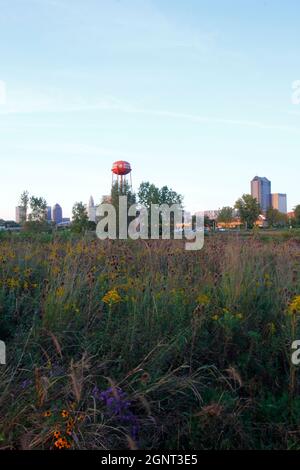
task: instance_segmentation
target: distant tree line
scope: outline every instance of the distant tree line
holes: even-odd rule
[[[183,208],[183,196],[164,185],[160,188],[149,182],[142,182],[136,195],[128,184],[123,185],[122,191],[116,182],[111,189],[110,201],[115,208],[117,217],[117,225],[119,220],[119,196],[126,195],[128,203],[128,208],[134,204],[145,207],[149,213],[149,228],[151,220],[151,213],[150,209],[152,204],[172,206],[174,204],[178,204]],[[226,206],[220,209],[217,219],[214,222],[205,216],[205,227],[212,227],[217,223],[222,223],[229,226],[238,218],[245,228],[252,229],[255,225],[261,212],[260,206],[257,200],[249,194],[245,194],[235,202],[234,207]],[[47,201],[42,197],[30,196],[27,190],[22,192],[20,199],[20,209],[21,219],[20,224],[26,231],[42,231],[54,229],[54,224],[47,221]],[[72,220],[70,228],[73,232],[82,233],[96,229],[96,223],[89,220],[87,209],[83,202],[76,202],[73,207],[72,212]],[[283,227],[287,226],[300,227],[300,204],[294,208],[294,217],[290,220],[287,214],[284,214],[271,207],[267,212],[265,216],[269,227]],[[11,227],[18,226],[12,221],[8,221],[0,220],[0,226],[10,225]],[[174,221],[171,213],[171,226]],[[130,217],[127,222],[130,223]]]

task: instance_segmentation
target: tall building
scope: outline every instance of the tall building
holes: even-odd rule
[[[271,189],[271,181],[264,177],[260,177],[256,176],[251,182],[251,191],[252,197],[256,198],[258,202],[260,205],[262,213],[266,213],[271,206],[272,202]]]
[[[19,224],[25,222],[25,212],[24,207],[20,206],[17,206],[16,209],[16,222]]]
[[[46,213],[47,221],[50,222],[51,222],[52,218],[52,208],[49,206],[48,205],[46,209]]]
[[[277,209],[278,211],[282,213],[287,214],[287,195],[285,194],[279,193],[275,193],[273,194],[272,195],[272,205],[273,209]]]
[[[89,200],[89,202],[87,208],[88,215],[89,219],[89,221],[96,222],[96,206],[95,206],[93,197],[91,196]]]
[[[62,209],[60,205],[59,204],[55,204],[52,211],[52,220],[57,224],[61,223],[63,218],[62,215]]]

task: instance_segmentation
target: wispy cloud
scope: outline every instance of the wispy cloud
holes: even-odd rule
[[[284,132],[300,133],[300,127],[264,122],[257,120],[249,120],[237,119],[233,117],[225,117],[211,116],[179,112],[162,109],[143,108],[109,95],[101,98],[97,97],[87,100],[86,98],[76,94],[67,94],[61,90],[54,89],[37,92],[25,90],[15,92],[13,102],[9,98],[6,104],[0,107],[0,115],[11,114],[23,114],[46,113],[60,114],[63,113],[80,113],[92,111],[106,112],[112,112],[136,115],[154,116],[167,119],[172,119],[188,121],[192,123],[215,125],[237,126]],[[297,112],[291,113],[297,115]]]

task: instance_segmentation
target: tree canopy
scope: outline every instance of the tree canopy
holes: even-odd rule
[[[161,205],[165,204],[170,205],[176,204],[183,205],[183,197],[179,194],[166,186],[159,188],[149,182],[142,182],[139,188],[138,193],[138,200],[141,205],[149,209],[152,204],[156,204]]]
[[[236,201],[235,207],[239,212],[240,220],[245,224],[247,228],[253,228],[254,225],[260,214],[260,206],[256,198],[253,197],[249,194],[244,194],[241,198]]]

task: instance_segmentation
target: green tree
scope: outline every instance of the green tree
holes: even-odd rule
[[[222,223],[229,224],[233,221],[234,217],[233,213],[234,209],[232,207],[226,206],[220,210],[217,220],[217,221]]]
[[[267,214],[266,213],[267,220],[270,226],[275,227],[282,226],[286,225],[287,221],[287,216],[278,210],[271,207],[271,208],[268,209]]]
[[[132,205],[136,204],[136,195],[132,191],[131,186],[127,182],[123,183],[122,189],[119,185],[117,181],[112,187],[111,192],[111,202],[114,207],[116,211],[116,228],[117,238],[119,235],[119,219],[120,211],[119,202],[120,202],[119,198],[122,196],[127,196],[127,214],[129,209]],[[127,229],[131,222],[135,217],[127,217]]]
[[[241,198],[236,201],[235,207],[239,212],[240,219],[246,226],[246,228],[253,228],[254,225],[257,219],[260,214],[260,206],[256,198],[254,198],[249,194],[244,194]]]
[[[82,202],[78,202],[74,204],[72,211],[72,220],[71,229],[73,232],[80,233],[84,233],[90,227],[88,214],[85,206]]]
[[[49,225],[47,222],[47,203],[45,199],[41,197],[32,196],[29,200],[29,204],[31,211],[27,219],[23,224],[25,230],[31,232],[38,232],[45,231],[49,230]],[[25,208],[28,194],[24,191],[24,197],[23,201],[24,205],[23,208]],[[26,211],[26,218],[27,216],[27,208]]]
[[[150,182],[142,182],[139,188],[138,193],[138,198],[139,204],[140,204],[148,209],[150,208],[151,204],[160,204],[160,190],[153,184],[148,183]]]
[[[157,204],[161,205],[164,204],[171,205],[176,204],[183,205],[183,197],[179,194],[166,186],[164,186],[161,188],[156,187],[155,185],[148,182],[142,182],[139,188],[138,193],[138,200],[141,205],[145,207],[149,210],[152,204]]]
[[[149,236],[151,232],[151,205],[156,204],[160,206],[164,205],[171,206],[178,203],[182,208],[183,201],[183,197],[179,194],[166,186],[159,188],[149,182],[142,182],[139,188],[138,193],[138,200],[140,205],[144,206],[148,210],[149,226]],[[174,215],[175,214],[171,213],[171,218],[170,222],[171,230],[171,237],[174,233]],[[159,233],[162,234],[162,216],[160,213],[159,218]]]
[[[294,220],[295,218],[295,223],[297,227],[300,227],[300,205],[297,205],[294,210],[295,215]]]
[[[119,204],[119,197],[122,196],[127,196],[128,203],[128,207],[136,203],[136,197],[134,193],[132,191],[130,185],[126,182],[123,184],[122,191],[117,182],[112,186],[111,193],[111,202],[117,211],[118,210]]]
[[[183,197],[179,194],[166,186],[164,186],[160,189],[159,194],[160,205],[161,204],[166,204],[170,206],[174,204],[178,204],[178,205],[182,206],[183,202]]]
[[[46,221],[47,216],[46,212],[47,208],[47,203],[45,199],[41,197],[37,197],[33,196],[30,199],[30,206],[31,212],[29,216],[29,220],[32,222],[40,222],[42,223]]]
[[[27,220],[28,211],[30,200],[29,194],[27,190],[25,191],[23,191],[20,197],[20,206],[22,210],[21,224],[24,224]]]

